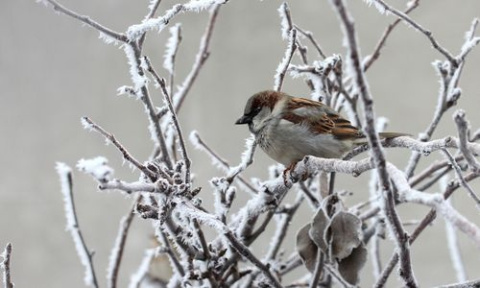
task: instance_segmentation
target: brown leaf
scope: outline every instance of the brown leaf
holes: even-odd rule
[[[328,228],[330,229],[332,237],[332,256],[340,260],[346,258],[351,254],[353,249],[357,248],[361,243],[361,235],[362,237],[361,226],[362,222],[358,217],[350,213],[341,211],[334,215],[332,219]]]
[[[328,248],[328,240],[325,236],[330,220],[326,215],[323,209],[318,209],[312,221],[310,230],[308,232],[309,236],[317,246],[321,249],[323,253],[327,254]]]
[[[313,242],[309,236],[309,231],[311,226],[312,225],[308,224],[303,227],[297,232],[296,243],[296,248],[304,264],[308,270],[312,273],[314,272],[316,264],[318,249],[317,245]]]
[[[362,242],[358,247],[354,248],[349,256],[339,261],[338,268],[339,271],[344,280],[353,285],[357,284],[359,280],[359,272],[363,267],[367,259],[367,250]]]

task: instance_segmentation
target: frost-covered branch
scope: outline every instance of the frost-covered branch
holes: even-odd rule
[[[197,53],[191,70],[180,86],[179,90],[172,96],[173,104],[174,102],[175,111],[178,112],[181,107],[186,96],[190,90],[198,75],[201,69],[208,58],[210,54],[210,43],[218,14],[221,6],[220,5],[216,5],[211,8],[210,13],[210,17],[205,31],[200,42],[199,49]]]
[[[115,243],[110,254],[110,260],[109,267],[107,270],[107,283],[109,288],[113,288],[117,287],[117,283],[118,275],[123,254],[130,226],[134,218],[136,205],[140,202],[142,197],[139,194],[135,199],[132,206],[127,215],[120,220],[120,224],[117,237],[116,238]]]
[[[274,77],[275,80],[273,89],[276,91],[281,91],[282,85],[288,68],[294,54],[297,48],[296,39],[296,30],[294,29],[290,29],[289,33],[288,42],[288,46],[285,52],[285,56],[284,57],[277,68],[277,72]]]
[[[0,262],[0,269],[3,270],[3,287],[6,288],[11,288],[15,287],[11,279],[11,270],[10,265],[11,257],[12,247],[11,243],[7,243],[7,244],[3,252],[0,256],[1,257],[3,258],[2,262]]]
[[[67,230],[70,232],[75,244],[75,247],[80,258],[82,264],[85,268],[85,276],[84,280],[86,285],[96,287],[98,287],[98,284],[93,263],[93,254],[87,247],[80,228],[78,221],[73,198],[73,184],[72,171],[70,167],[63,163],[57,163],[56,168],[60,178],[61,185],[61,189],[64,199],[65,209],[65,213],[67,220]]]
[[[434,48],[440,52],[453,66],[457,66],[458,64],[456,60],[452,54],[442,46],[438,42],[434,36],[433,38],[432,32],[424,28],[419,24],[408,16],[407,14],[400,11],[392,7],[382,0],[370,0],[376,3],[376,7],[383,13],[387,11],[395,15],[401,19],[406,23],[426,36],[429,40]]]
[[[156,178],[155,173],[151,171],[132,156],[120,142],[116,138],[114,135],[108,132],[100,126],[93,122],[90,118],[86,117],[82,117],[82,123],[85,129],[93,130],[99,133],[104,136],[107,140],[116,146],[118,150],[122,153],[124,159],[129,162],[138,169],[144,173],[144,174],[153,179]],[[166,174],[162,175],[166,177]]]
[[[394,29],[401,21],[401,19],[396,19],[393,23],[389,24],[383,33],[381,37],[377,43],[372,53],[364,58],[363,63],[362,63],[364,71],[367,71],[370,67],[379,57],[381,53],[382,48],[384,47],[387,40],[390,35]],[[412,0],[407,3],[407,9],[403,13],[407,15],[419,6],[420,0]]]
[[[462,110],[458,110],[454,115],[454,119],[457,126],[458,133],[459,137],[458,141],[460,150],[471,167],[472,171],[480,173],[480,163],[475,158],[472,152],[468,147],[468,139],[467,135],[468,133],[469,125],[465,117],[465,112]]]
[[[128,39],[126,35],[114,31],[104,26],[93,20],[87,16],[81,15],[69,9],[64,6],[53,0],[41,0],[41,2],[50,4],[55,11],[58,11],[66,15],[76,19],[82,22],[87,25],[92,27],[99,31],[102,35],[106,36],[120,42],[127,43]]]

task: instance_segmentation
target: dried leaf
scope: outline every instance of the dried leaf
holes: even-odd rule
[[[340,273],[344,280],[353,285],[357,284],[359,280],[359,273],[362,268],[366,262],[367,258],[367,250],[362,242],[361,245],[352,250],[351,254],[347,257],[338,262],[338,269]]]
[[[311,225],[307,224],[297,232],[296,243],[296,248],[304,264],[309,271],[313,273],[316,264],[318,249],[317,245],[313,242],[309,235],[309,232]]]
[[[326,254],[328,250],[327,237],[325,237],[326,231],[330,221],[326,215],[323,209],[318,209],[312,221],[311,227],[308,234],[315,244]]]
[[[329,229],[331,230],[332,244],[332,256],[340,260],[346,258],[351,254],[353,249],[357,248],[361,243],[361,238],[362,234],[361,227],[362,222],[358,217],[350,213],[346,212],[339,212],[335,214],[330,223]]]

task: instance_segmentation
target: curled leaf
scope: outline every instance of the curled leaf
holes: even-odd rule
[[[310,225],[309,223],[303,227],[297,232],[296,243],[296,248],[304,264],[309,271],[313,273],[315,269],[317,257],[318,249],[317,245],[312,240],[309,235]]]
[[[328,249],[327,238],[325,234],[330,221],[326,215],[323,209],[318,209],[312,221],[311,226],[308,232],[311,239],[322,251],[322,252],[327,253]]]
[[[338,269],[340,273],[344,280],[353,285],[357,284],[359,280],[359,272],[363,267],[367,259],[367,250],[362,242],[360,245],[352,250],[349,256],[343,259],[338,262]]]
[[[362,223],[360,219],[356,216],[350,213],[341,211],[336,214],[331,220],[329,228],[331,232],[332,242],[332,256],[340,260],[341,260],[347,257],[351,254],[353,249],[357,248],[362,242],[361,240],[362,234],[361,227]]]

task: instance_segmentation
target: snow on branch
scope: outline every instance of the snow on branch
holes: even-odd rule
[[[77,253],[80,258],[82,264],[85,268],[85,275],[84,280],[86,285],[89,286],[98,287],[98,285],[93,264],[93,253],[87,247],[80,228],[78,221],[73,198],[73,184],[72,171],[70,167],[63,163],[57,163],[56,168],[58,174],[59,174],[61,186],[61,190],[64,198],[65,209],[65,213],[67,220],[67,230],[70,232],[74,242]]]
[[[11,269],[10,265],[11,257],[12,247],[11,243],[8,243],[5,248],[4,252],[0,255],[3,259],[1,263],[0,261],[0,269],[3,270],[3,287],[6,288],[11,288],[15,287],[11,279]]]

